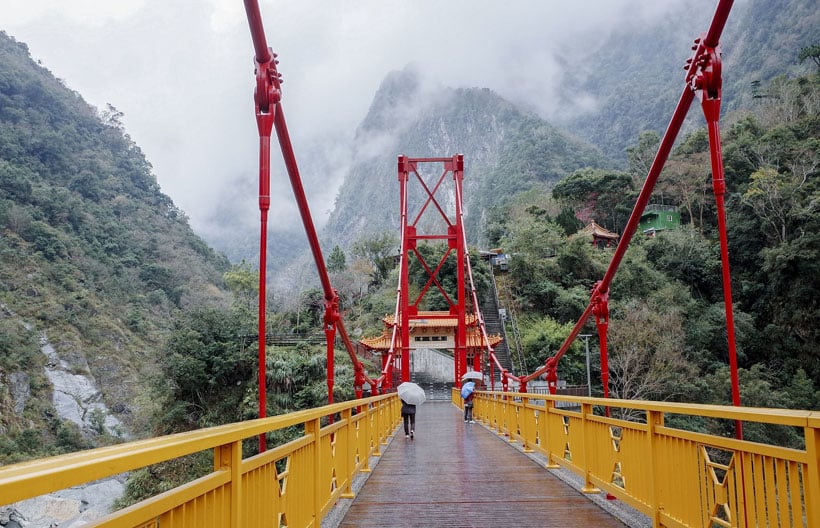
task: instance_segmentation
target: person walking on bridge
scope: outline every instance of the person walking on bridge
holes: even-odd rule
[[[464,419],[465,423],[475,423],[472,412],[473,410],[473,402],[475,386],[475,382],[466,382],[462,388],[461,393],[464,403]]]
[[[416,406],[406,402],[402,399],[402,404],[401,413],[403,421],[404,430],[406,438],[414,438]]]

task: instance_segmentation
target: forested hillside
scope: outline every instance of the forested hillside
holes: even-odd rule
[[[820,201],[820,77],[815,74],[794,79],[778,78],[764,85],[769,96],[724,122],[723,149],[727,187],[728,232],[742,399],[743,405],[820,409],[820,357],[816,346],[820,316],[820,235],[818,208]],[[637,232],[611,287],[609,333],[611,390],[616,397],[726,404],[730,402],[727,342],[715,204],[712,190],[707,133],[702,128],[684,138],[667,164],[651,200],[681,213],[681,226],[649,237]],[[589,301],[594,282],[602,278],[613,251],[593,249],[590,239],[573,235],[561,213],[568,207],[621,233],[647,170],[644,161],[657,147],[658,138],[650,133],[640,141],[646,151],[630,150],[630,169],[624,172],[583,169],[562,180],[551,190],[518,195],[515,202],[495,212],[494,241],[511,255],[509,274],[502,278],[519,321],[527,364],[522,369],[530,373],[557,349]],[[574,383],[584,383],[583,359],[578,349],[559,368],[560,377]],[[785,444],[800,440],[784,432],[750,430],[749,437],[775,435]],[[598,337],[593,320],[583,332]]]
[[[31,59],[26,46],[0,32],[0,429],[4,438],[0,445],[0,459],[32,450],[44,453],[81,447],[91,440],[74,425],[61,420],[52,403],[52,387],[43,374],[47,361],[55,361],[74,376],[84,376],[98,384],[102,399],[121,421],[141,433],[140,401],[158,353],[172,327],[177,312],[196,306],[227,305],[230,297],[222,277],[230,264],[190,230],[185,216],[159,188],[148,161],[120,125],[116,109],[96,110]],[[50,359],[40,350],[47,343],[54,347],[55,356]]]

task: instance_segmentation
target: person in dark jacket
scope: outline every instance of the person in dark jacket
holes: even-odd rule
[[[412,438],[414,437],[416,405],[407,404],[403,399],[401,411],[406,438]]]

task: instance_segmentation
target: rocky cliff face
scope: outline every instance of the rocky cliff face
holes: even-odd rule
[[[56,414],[53,418],[75,424],[87,441],[92,442],[101,435],[119,439],[127,439],[128,435],[123,424],[105,404],[99,387],[83,355],[61,356],[43,333],[40,340],[41,350],[45,358],[44,374],[51,386],[51,404]],[[126,475],[103,480],[5,506],[0,508],[0,528],[49,528],[57,526],[67,528],[83,526],[108,514],[114,501],[123,494]],[[16,420],[25,420],[24,411],[32,396],[32,374],[19,370],[5,374],[0,370],[0,387],[7,387],[1,394],[6,394],[5,410],[9,410]],[[30,324],[21,321],[20,324],[30,329]]]

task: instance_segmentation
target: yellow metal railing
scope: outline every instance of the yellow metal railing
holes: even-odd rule
[[[126,508],[85,526],[90,527],[168,528],[213,526],[239,528],[284,527],[317,527],[339,498],[353,498],[352,482],[357,473],[370,471],[369,456],[377,456],[400,421],[400,400],[393,394],[330,405],[310,410],[96,449],[55,457],[0,467],[0,506],[207,450],[213,450],[214,471],[199,479]],[[266,432],[302,425],[305,431],[301,437],[250,458],[242,459],[242,442]],[[321,426],[321,419],[330,415],[340,416],[332,424]]]
[[[512,441],[520,442],[525,452],[537,452],[546,458],[548,468],[567,468],[584,478],[583,492],[607,492],[648,516],[656,527],[820,527],[820,412],[669,403],[515,393],[478,392],[474,400],[474,418]],[[806,449],[794,449],[693,432],[664,425],[669,415],[722,419],[802,428]],[[606,407],[614,410],[625,410],[642,417],[638,422],[604,416],[601,410]],[[459,393],[454,390],[452,397],[457,407],[462,405]],[[558,407],[558,401],[569,407]]]

